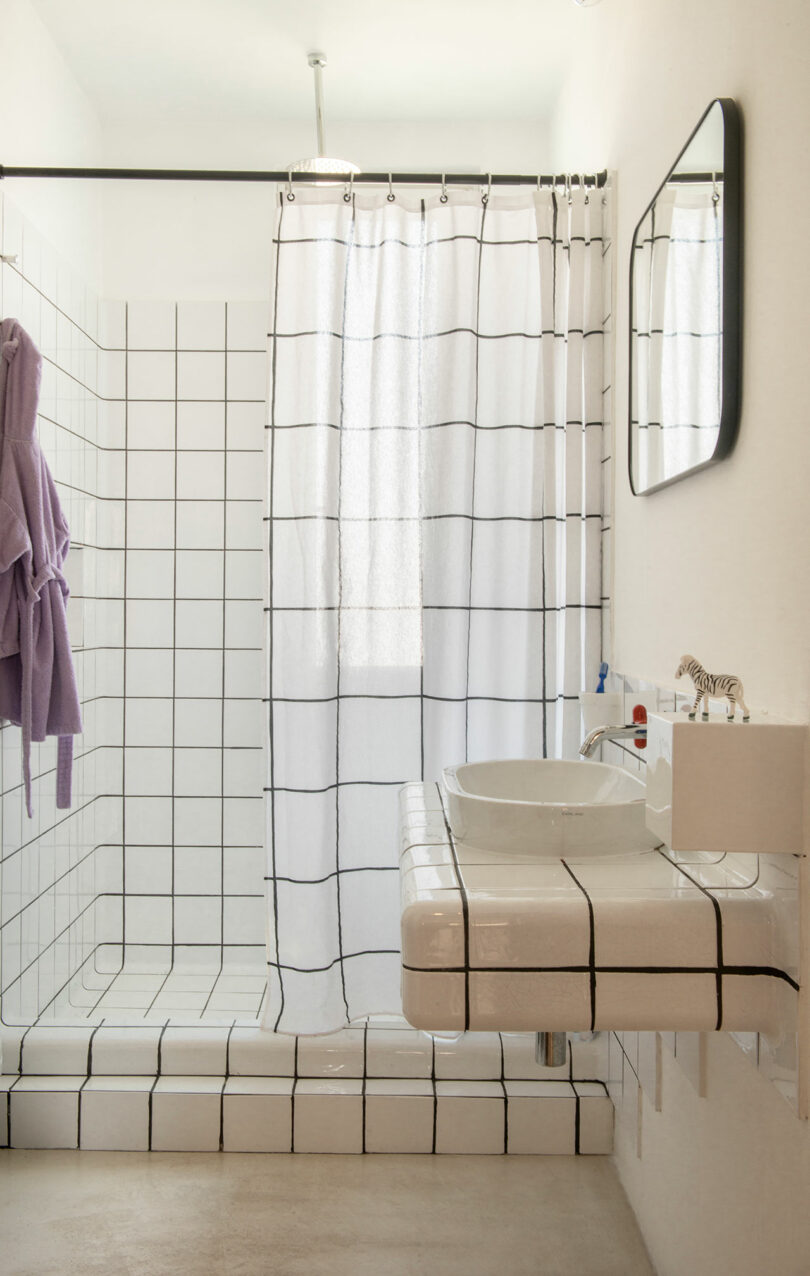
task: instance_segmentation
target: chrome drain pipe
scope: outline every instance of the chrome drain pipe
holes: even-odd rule
[[[559,1067],[567,1063],[567,1034],[563,1032],[538,1032],[536,1036],[535,1059],[539,1065],[547,1067]]]

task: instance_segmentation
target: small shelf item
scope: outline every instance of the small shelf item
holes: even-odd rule
[[[743,685],[738,676],[727,674],[709,674],[701,664],[692,655],[686,654],[681,657],[675,676],[677,680],[687,674],[691,678],[697,694],[693,705],[687,717],[694,721],[702,699],[703,705],[701,717],[704,722],[709,720],[709,698],[726,698],[728,702],[727,721],[734,721],[736,704],[739,704],[743,714],[742,721],[747,723],[750,719],[750,712],[743,698]]]

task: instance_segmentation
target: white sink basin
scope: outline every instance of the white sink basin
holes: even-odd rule
[[[585,760],[580,761],[516,759],[465,764],[443,770],[450,826],[456,841],[485,850],[534,858],[584,857],[638,853],[661,843],[645,826],[645,784],[621,768]]]

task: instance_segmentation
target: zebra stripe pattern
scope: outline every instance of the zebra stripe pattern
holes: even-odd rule
[[[698,708],[703,700],[702,720],[707,721],[709,716],[709,698],[726,698],[728,702],[727,721],[734,721],[736,704],[739,704],[743,714],[743,722],[750,721],[750,712],[743,698],[743,684],[737,676],[728,674],[709,674],[705,669],[693,656],[687,654],[682,656],[675,675],[676,679],[687,675],[691,678],[697,694],[691,710],[688,715],[690,720],[695,720]]]

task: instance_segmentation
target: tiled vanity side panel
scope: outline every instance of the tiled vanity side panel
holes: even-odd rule
[[[22,788],[20,730],[7,723],[0,724],[0,789],[2,793],[2,907],[0,911],[0,969],[2,981],[2,1016],[4,1023],[28,1023],[51,1008],[55,998],[74,981],[94,983],[93,960],[98,942],[120,939],[120,923],[102,896],[120,889],[121,667],[116,648],[123,610],[121,591],[123,505],[120,478],[123,472],[122,445],[108,414],[106,361],[98,301],[3,194],[0,198],[1,252],[17,259],[0,263],[0,315],[18,318],[41,351],[43,362],[37,433],[70,527],[72,546],[65,569],[71,590],[67,613],[85,729],[75,742],[72,807],[67,811],[55,809],[56,741],[32,746],[33,820],[26,815]]]
[[[699,1095],[706,1089],[705,1054],[698,1033],[611,1033],[610,1075],[609,1086],[619,1122],[640,1120],[640,1106],[636,1093],[640,1087],[650,1101],[659,1104],[666,1099],[660,1092],[660,1050],[671,1051]],[[798,1102],[798,1071],[796,1025],[797,994],[784,985],[784,1028],[777,1037],[755,1032],[737,1032],[730,1034],[752,1063],[771,1082],[795,1109]],[[783,920],[780,934],[782,967],[798,979],[798,856],[769,855],[758,858],[729,852],[728,856],[744,875],[760,872],[759,881],[785,901],[779,910]],[[694,700],[693,693],[673,691],[633,677],[611,674],[609,690],[625,692],[625,721],[631,721],[634,703],[643,702],[647,708],[666,712],[679,711]],[[602,745],[602,761],[621,766],[644,779],[646,767],[646,754],[631,741],[613,742]],[[640,1138],[640,1132],[633,1125],[633,1136]],[[624,1087],[628,1087],[629,1098],[624,1097]]]
[[[122,405],[126,419],[126,607],[123,640],[125,679],[124,829],[125,891],[123,903],[126,956],[148,966],[218,964],[224,956],[264,972],[265,912],[264,896],[262,570],[263,448],[266,386],[266,302],[121,302],[117,356],[125,370]]]

